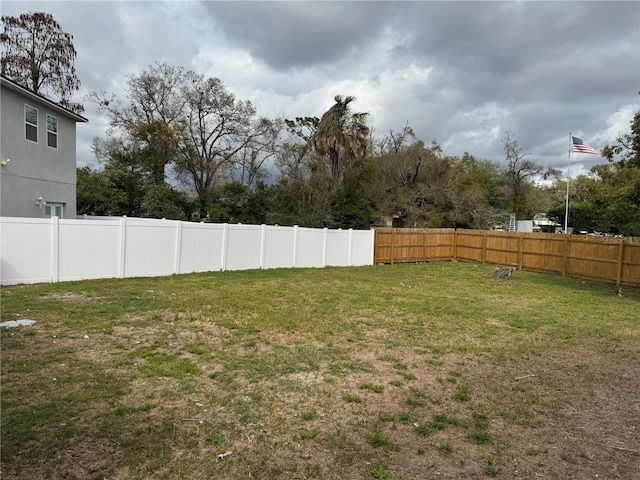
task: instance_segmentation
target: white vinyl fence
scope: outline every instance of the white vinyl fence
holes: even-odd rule
[[[259,225],[190,223],[177,221],[127,218],[96,220],[79,220],[1,217],[0,222],[0,285],[69,281],[87,279],[166,275],[196,272],[294,267],[356,266],[373,264],[374,230],[337,230]]]

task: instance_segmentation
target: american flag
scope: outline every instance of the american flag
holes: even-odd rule
[[[577,152],[591,154],[600,155],[600,153],[593,148],[588,144],[579,138],[572,135],[572,142],[573,144],[572,151]]]

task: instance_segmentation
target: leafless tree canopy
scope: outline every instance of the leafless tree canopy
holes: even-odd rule
[[[61,27],[51,14],[40,12],[22,14],[18,17],[2,16],[3,30],[0,36],[2,47],[1,74],[38,94],[42,95],[77,113],[81,113],[85,110],[81,104],[72,102],[71,98],[80,86],[80,81],[76,75],[75,64],[77,54],[73,44],[73,36],[62,31]]]

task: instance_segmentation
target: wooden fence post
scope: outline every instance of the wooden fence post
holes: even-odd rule
[[[569,251],[570,247],[569,238],[569,234],[565,233],[564,232],[563,244],[564,248],[563,249],[563,259],[562,276],[566,276],[568,271]]]
[[[623,265],[624,258],[625,240],[624,238],[620,238],[619,252],[617,269],[616,286],[618,288],[620,288],[622,279]]]
[[[427,250],[427,230],[423,228],[423,235],[421,235],[422,241],[422,260],[421,258],[422,263],[426,263],[427,259],[426,248]]]
[[[453,260],[456,261],[457,261],[457,257],[458,241],[458,233],[456,228],[454,231],[454,236],[453,255]]]
[[[482,242],[482,247],[481,260],[483,264],[486,263],[486,246],[488,233],[487,231],[483,231]]]
[[[520,232],[518,235],[518,270],[522,271],[523,269],[523,250],[524,238],[524,234]]]
[[[391,233],[391,255],[390,262],[392,266],[394,264],[395,244],[395,229],[392,228]]]

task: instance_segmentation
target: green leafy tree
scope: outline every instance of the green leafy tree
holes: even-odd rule
[[[127,89],[122,99],[104,92],[91,92],[88,98],[110,117],[110,126],[106,142],[112,150],[116,144],[136,162],[139,169],[147,175],[152,183],[162,185],[166,180],[166,166],[176,161],[182,129],[182,122],[185,114],[186,102],[181,93],[182,86],[188,83],[192,75],[181,68],[162,63],[157,63],[136,76],[130,76],[127,81]]]
[[[619,136],[614,144],[605,146],[601,153],[610,163],[595,166],[590,170],[598,186],[593,191],[589,200],[597,214],[597,226],[601,231],[632,236],[640,236],[640,111],[637,111],[630,123],[630,133]]]
[[[177,220],[185,220],[189,219],[193,210],[193,205],[187,199],[183,192],[167,184],[157,184],[154,183],[145,185],[144,194],[141,204],[141,217],[162,218]]]
[[[108,178],[103,171],[96,171],[87,166],[82,168],[77,169],[76,181],[77,211],[78,215],[105,216],[118,215],[121,210],[119,205],[124,203],[125,191],[115,191],[111,186]]]
[[[369,229],[374,223],[378,205],[380,201],[377,189],[379,182],[376,164],[372,161],[363,161],[357,168],[353,168],[345,173],[343,181],[336,190],[331,202],[331,207],[333,219],[329,227],[338,228]]]
[[[18,17],[2,16],[3,31],[0,35],[2,46],[1,73],[21,85],[56,102],[77,113],[81,113],[85,110],[81,104],[72,102],[72,96],[79,90],[80,82],[76,74],[75,65],[77,54],[73,44],[73,37],[64,31],[51,14],[42,12],[24,13]]]
[[[122,216],[179,219],[189,219],[193,211],[193,203],[188,201],[185,194],[166,183],[157,184],[153,180],[151,174],[142,167],[135,156],[135,150],[129,150],[114,138],[106,140],[95,139],[94,144],[94,153],[103,167],[97,171],[86,167],[77,170],[77,202],[79,214],[115,216]]]
[[[251,102],[238,100],[225,87],[219,78],[207,78],[194,72],[160,62],[137,75],[129,77],[125,99],[94,92],[89,98],[111,117],[109,136],[139,167],[146,174],[148,182],[162,187],[169,179],[170,171],[187,188],[194,190],[197,196],[195,215],[199,218],[208,219],[225,215],[211,209],[219,209],[216,188],[235,176],[248,185],[255,185],[260,178],[262,167],[274,154],[281,125],[279,121],[258,117]]]
[[[630,123],[630,132],[626,134],[619,136],[614,144],[605,146],[600,154],[610,162],[615,162],[621,167],[625,167],[640,168],[640,111],[637,111]]]
[[[592,173],[588,175],[580,175],[569,182],[569,215],[567,224],[573,228],[574,232],[601,230],[602,220],[599,210],[593,202],[598,195],[598,191],[602,184]],[[557,179],[547,190],[547,197],[552,205],[546,210],[540,210],[547,213],[549,217],[563,225],[565,221],[567,184],[565,180]]]
[[[593,193],[590,199],[598,213],[598,220],[597,229],[604,232],[629,236],[640,236],[640,168],[617,164],[605,164],[594,166],[591,170],[598,182],[598,187]]]

